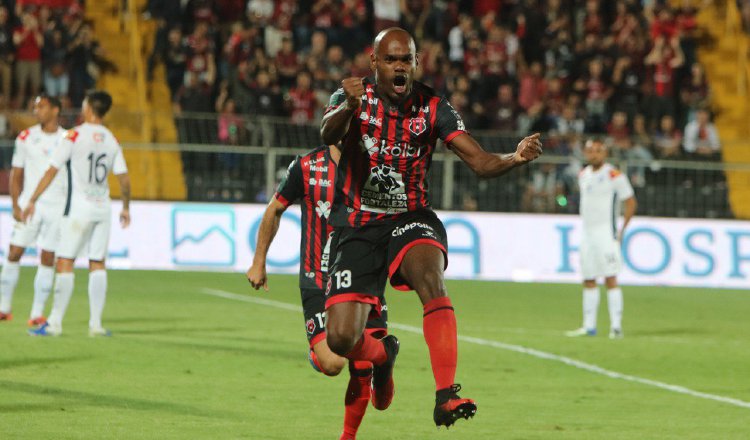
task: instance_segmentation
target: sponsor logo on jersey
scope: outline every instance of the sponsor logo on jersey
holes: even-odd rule
[[[380,192],[389,193],[399,188],[404,183],[399,181],[393,176],[395,169],[390,165],[384,163],[372,168],[371,171],[370,185],[376,187]]]
[[[409,124],[409,129],[414,135],[418,136],[425,132],[427,127],[426,120],[422,116],[417,118],[411,118]]]
[[[421,146],[412,146],[410,143],[402,141],[395,141],[390,144],[385,139],[381,140],[367,135],[362,135],[362,145],[371,157],[376,154],[389,155],[393,157],[419,157],[421,154]]]
[[[308,169],[312,172],[328,172],[328,166],[321,166],[311,165]]]
[[[330,201],[325,201],[319,200],[316,205],[315,210],[316,213],[319,217],[328,219],[327,218],[329,217],[331,210],[331,205]]]
[[[99,132],[96,132],[92,135],[94,142],[98,143],[102,143],[104,140],[104,134]]]
[[[419,108],[416,106],[412,106],[411,110],[412,110],[413,113],[418,113],[416,112],[420,111],[424,113],[429,113],[430,111],[429,104],[428,106],[424,106],[420,108]]]
[[[365,95],[363,95],[361,99],[363,100],[361,101],[365,101],[370,105],[377,105],[379,101],[379,99],[377,98],[369,98]]]
[[[306,166],[319,163],[325,160],[325,157],[319,157],[319,158],[312,160],[306,160],[301,163],[303,164],[301,165]]]
[[[330,187],[332,185],[331,180],[325,179],[320,179],[310,178],[309,181],[309,185],[316,186],[326,187]]]
[[[402,235],[408,231],[417,228],[423,228],[422,234],[426,236],[428,232],[430,233],[429,237],[436,238],[434,230],[431,226],[424,223],[418,222],[413,222],[407,224],[402,227],[397,228],[392,231],[392,236],[395,237]]]
[[[374,116],[369,116],[369,123],[370,125],[374,125],[378,127],[382,127],[382,118],[378,118]],[[361,112],[360,117],[361,121],[368,121],[368,117],[366,112]]]

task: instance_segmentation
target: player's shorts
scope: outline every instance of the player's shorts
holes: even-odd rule
[[[326,308],[336,303],[353,301],[366,303],[374,305],[370,317],[378,316],[380,309],[380,300],[383,296],[387,277],[395,289],[405,291],[413,289],[399,273],[401,262],[408,251],[414,246],[425,244],[435,246],[443,252],[447,268],[447,236],[444,226],[432,210],[419,210],[403,214],[393,221],[381,224],[373,224],[358,228],[344,227],[335,229],[331,242],[331,253],[333,261],[328,282]]]
[[[301,293],[306,332],[310,348],[311,348],[326,337],[325,329],[326,316],[325,301],[325,291],[322,289],[308,289],[302,288]],[[366,325],[366,332],[375,334],[379,337],[385,336],[387,327],[387,306],[384,298],[380,297],[381,309],[379,316],[369,319]]]
[[[28,248],[37,244],[40,249],[47,251],[54,252],[59,244],[60,234],[59,228],[62,218],[62,210],[52,209],[43,209],[40,207],[27,223],[21,222],[15,222],[11,235],[10,244],[17,247]]]
[[[581,271],[584,280],[591,280],[603,277],[608,277],[615,276],[620,272],[622,264],[621,249],[620,243],[613,236],[611,232],[601,232],[603,233],[583,234],[580,253],[581,263]]]
[[[110,219],[93,221],[70,217],[63,217],[60,224],[60,234],[61,238],[57,252],[57,257],[62,258],[74,259],[80,255],[86,255],[89,260],[98,261],[104,261],[107,255],[108,249],[110,230]]]

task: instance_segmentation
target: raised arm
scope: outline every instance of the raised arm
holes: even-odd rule
[[[257,235],[256,248],[251,267],[248,270],[246,276],[252,287],[257,290],[262,287],[267,291],[268,289],[266,267],[266,260],[268,251],[273,240],[278,230],[281,217],[287,207],[274,197],[268,205],[263,215]]]
[[[324,143],[329,145],[333,144],[337,144],[342,140],[349,128],[352,118],[359,109],[361,104],[361,98],[365,93],[363,78],[359,77],[352,77],[342,80],[342,88],[332,95],[328,110],[322,119],[321,124],[321,134]]]
[[[501,155],[493,154],[485,151],[473,137],[467,133],[463,133],[450,140],[449,145],[452,151],[473,170],[477,176],[487,178],[501,176],[516,167],[534,160],[542,154],[542,145],[539,132],[520,141],[515,152]]]

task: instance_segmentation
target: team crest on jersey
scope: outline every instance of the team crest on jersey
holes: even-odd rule
[[[92,135],[94,142],[98,143],[102,143],[104,140],[104,134],[102,133],[97,132]]]
[[[319,200],[315,209],[316,212],[319,217],[328,219],[327,218],[329,217],[331,210],[331,205],[330,201],[325,201]]]
[[[72,142],[75,142],[78,136],[78,132],[76,130],[72,130],[72,129],[66,132],[64,136],[65,138],[66,139]]]
[[[411,118],[409,124],[409,129],[414,135],[418,136],[425,132],[427,127],[426,121],[422,116],[417,118]]]
[[[315,319],[311,318],[307,320],[306,325],[306,329],[308,334],[313,334],[316,329],[316,325],[314,320]]]

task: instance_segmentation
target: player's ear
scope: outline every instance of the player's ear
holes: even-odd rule
[[[376,70],[376,55],[375,50],[373,50],[370,55],[370,67],[372,72],[375,72]]]

